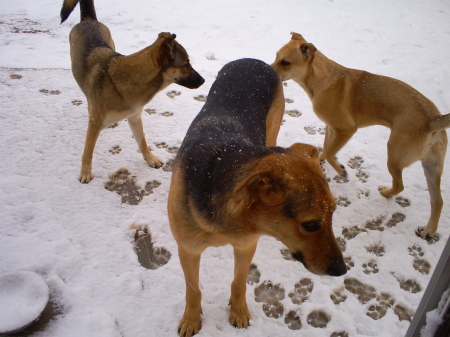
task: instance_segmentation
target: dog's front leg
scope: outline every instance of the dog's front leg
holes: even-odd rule
[[[188,253],[186,250],[179,246],[179,256],[181,265],[185,276],[186,290],[186,305],[184,313],[179,325],[179,336],[184,337],[189,337],[194,335],[201,329],[201,315],[202,311],[201,302],[201,297],[202,295],[199,286],[200,253]]]
[[[128,121],[131,130],[142,154],[147,163],[152,167],[158,168],[163,165],[163,161],[152,153],[149,149],[146,141],[142,122],[141,113],[139,113],[128,117],[127,121]]]
[[[246,281],[250,265],[256,250],[257,242],[244,248],[234,245],[234,257],[235,261],[234,272],[234,279],[231,286],[231,294],[229,302],[230,304],[230,316],[229,320],[232,325],[238,328],[247,328],[251,317],[248,308],[246,300]]]
[[[93,153],[95,146],[97,140],[101,130],[101,126],[90,118],[89,120],[88,127],[86,135],[85,145],[83,154],[82,159],[82,163],[80,172],[79,177],[79,181],[82,183],[89,183],[93,179],[92,172],[92,163]]]

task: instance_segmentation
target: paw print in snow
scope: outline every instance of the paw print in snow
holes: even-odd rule
[[[339,290],[335,290],[330,296],[331,299],[335,305],[338,305],[343,302],[347,299],[347,296],[344,294]]]
[[[259,283],[261,274],[256,265],[252,263],[249,268],[249,269],[247,277],[247,283],[251,285]]]
[[[330,322],[331,318],[328,314],[321,310],[313,310],[307,317],[307,323],[316,328],[325,328],[328,324]]]
[[[354,262],[353,262],[351,257],[344,257],[344,260],[347,270],[349,270],[354,267]]]
[[[382,293],[376,297],[377,303],[375,304],[370,305],[366,314],[366,315],[375,320],[378,320],[385,316],[388,309],[392,307],[395,301],[389,294],[386,293]]]
[[[400,206],[404,208],[410,206],[410,201],[407,199],[400,196],[399,196],[395,198],[396,203],[400,205]]]
[[[269,281],[264,281],[262,284],[255,288],[254,292],[255,294],[255,300],[258,302],[263,302],[263,310],[267,317],[279,318],[283,315],[284,309],[283,305],[280,301],[285,298],[285,291],[283,287],[278,284],[274,285]]]
[[[289,312],[288,312],[285,317],[285,322],[289,329],[294,330],[300,330],[302,326],[300,318],[297,313],[297,312],[293,310]]]
[[[177,91],[169,91],[171,92],[167,92],[166,94],[169,98],[173,99],[177,96],[181,95],[181,92]]]
[[[379,217],[373,220],[369,221],[366,222],[365,227],[366,229],[373,230],[384,231],[384,226],[383,228],[382,224],[386,217],[384,216],[379,216]]]
[[[285,113],[286,114],[290,116],[291,117],[299,117],[303,114],[297,110],[286,110]]]
[[[376,297],[376,289],[373,287],[369,285],[365,284],[354,278],[348,278],[344,280],[344,282],[345,288],[352,293],[357,296],[358,299],[361,304],[365,304]]]
[[[356,225],[357,226],[343,228],[342,233],[344,237],[348,240],[352,239],[362,232],[368,232],[364,229],[360,228]]]
[[[380,244],[376,244],[368,247],[365,247],[367,251],[367,252],[372,253],[379,257],[384,256],[385,252],[385,247]]]
[[[375,274],[379,272],[378,266],[375,260],[373,260],[371,261],[362,265],[364,269],[363,271],[365,274],[369,274],[371,273]]]
[[[121,151],[122,150],[119,145],[115,145],[117,146],[113,146],[109,151],[109,153],[113,154],[114,155],[119,154]]]
[[[138,256],[138,260],[143,267],[154,270],[159,268],[167,264],[171,257],[171,253],[163,247],[154,247],[154,243],[152,241],[151,235],[147,227],[136,230],[135,239],[135,251]]]
[[[289,296],[294,304],[300,304],[308,300],[309,296],[309,295],[312,291],[314,286],[312,280],[308,278],[304,278],[295,284],[294,292],[289,293]]]
[[[206,102],[207,100],[207,96],[201,95],[197,96],[195,96],[194,99],[200,102]]]
[[[393,214],[391,219],[386,223],[386,226],[390,228],[395,226],[399,223],[403,222],[406,218],[407,217],[403,214],[398,212]]]
[[[336,199],[336,203],[338,206],[347,207],[352,203],[347,199],[349,198],[343,197],[339,197]]]

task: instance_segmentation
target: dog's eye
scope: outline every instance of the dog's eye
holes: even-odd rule
[[[291,63],[285,60],[282,60],[281,63],[282,66],[289,66]]]
[[[321,228],[319,223],[315,221],[308,221],[310,222],[305,222],[301,224],[304,229],[309,232],[314,232],[320,230],[320,228]]]

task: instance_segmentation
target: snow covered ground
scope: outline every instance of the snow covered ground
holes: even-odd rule
[[[126,122],[102,132],[95,149],[93,164],[94,180],[85,186],[77,181],[87,124],[86,101],[71,74],[68,37],[69,31],[79,20],[78,6],[65,24],[59,25],[60,1],[1,0],[0,5],[0,246],[0,273],[20,270],[37,271],[47,282],[56,316],[33,336],[98,336],[105,337],[176,336],[177,325],[184,309],[184,280],[177,253],[177,247],[169,228],[166,206],[171,174],[169,168],[155,169],[148,167],[140,154]],[[262,237],[255,256],[247,298],[252,318],[249,329],[237,330],[228,323],[228,300],[233,264],[231,247],[211,248],[202,255],[201,276],[204,315],[199,336],[334,336],[403,336],[425,289],[450,232],[450,155],[446,160],[446,170],[442,179],[442,188],[445,204],[439,227],[440,241],[430,244],[414,235],[414,229],[427,223],[429,215],[429,197],[420,162],[404,171],[405,189],[397,199],[385,200],[377,191],[377,186],[391,183],[386,164],[386,146],[389,130],[382,127],[370,127],[359,131],[339,154],[340,161],[348,166],[349,182],[341,182],[329,165],[325,165],[331,189],[339,203],[334,219],[334,231],[342,243],[349,271],[344,277],[336,278],[312,275],[299,263],[285,259],[282,254],[283,245],[272,238]],[[118,52],[130,54],[152,43],[160,31],[171,31],[187,50],[194,66],[207,81],[196,91],[172,85],[146,106],[148,113],[143,118],[148,142],[156,154],[166,162],[173,158],[191,121],[202,107],[201,95],[206,96],[218,70],[229,61],[244,57],[253,57],[272,63],[277,50],[289,40],[291,30],[300,33],[328,57],[343,65],[397,78],[413,86],[433,101],[443,113],[450,113],[450,3],[446,0],[353,0],[204,1],[96,0],[98,19],[110,27]],[[289,146],[296,141],[322,146],[324,125],[312,113],[310,101],[298,85],[290,81],[285,88],[287,114],[279,135],[279,146]],[[119,168],[126,168],[134,178],[127,186],[142,197],[132,205],[105,185]],[[145,229],[152,237],[140,242],[140,249],[156,250],[163,265],[157,269],[145,269],[137,259],[133,227]],[[270,281],[277,292],[282,309],[268,317],[270,306],[256,300],[255,289],[265,291]]]

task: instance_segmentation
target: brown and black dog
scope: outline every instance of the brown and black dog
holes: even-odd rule
[[[447,145],[447,136],[445,128],[450,127],[450,114],[442,115],[433,103],[416,90],[405,83],[389,77],[377,75],[364,71],[346,68],[327,58],[312,44],[307,42],[300,34],[292,33],[292,39],[277,52],[276,60],[272,65],[279,73],[283,81],[292,79],[302,87],[311,99],[314,111],[327,126],[323,149],[320,158],[328,161],[333,168],[342,176],[346,175],[345,168],[337,160],[335,156],[359,128],[375,125],[382,125],[390,128],[391,132],[388,143],[388,169],[392,177],[392,187],[379,187],[380,192],[384,197],[389,198],[400,193],[404,188],[402,177],[403,169],[421,159],[430,195],[431,213],[427,226],[418,228],[416,233],[424,239],[436,233],[443,204],[440,185]]]
[[[74,26],[70,33],[70,51],[73,75],[87,99],[89,116],[89,120],[79,180],[83,183],[88,183],[92,178],[92,160],[94,148],[101,130],[113,124],[126,118],[141,152],[147,163],[153,167],[159,167],[164,163],[149,150],[145,137],[141,116],[144,107],[157,93],[173,83],[181,85],[191,89],[197,88],[203,84],[204,80],[192,67],[185,49],[175,41],[176,35],[168,33],[160,33],[157,40],[151,45],[129,56],[121,55],[115,51],[115,46],[108,28],[97,20],[93,0],[64,0],[61,12],[61,24],[66,20],[78,2],[80,2],[81,22]]]
[[[206,103],[191,125],[176,157],[169,195],[168,208],[171,229],[177,242],[180,261],[184,272],[186,285],[186,307],[179,326],[179,336],[191,336],[199,331],[201,323],[201,292],[199,286],[200,256],[207,247],[231,244],[234,249],[235,266],[230,299],[230,323],[239,328],[247,328],[250,316],[245,297],[246,287],[246,278],[260,235],[269,235],[283,242],[295,258],[303,263],[307,269],[317,274],[339,276],[347,273],[341,250],[332,231],[332,217],[336,205],[320,166],[316,147],[304,144],[295,144],[288,148],[276,147],[276,139],[284,111],[284,97],[280,77],[272,67],[261,61],[252,59],[242,59],[228,63],[223,67],[211,88]]]

